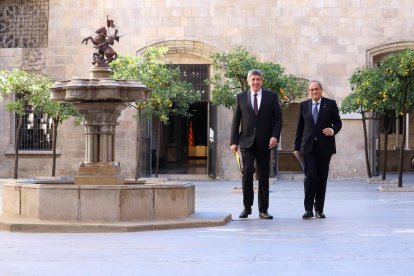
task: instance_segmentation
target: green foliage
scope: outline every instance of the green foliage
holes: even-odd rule
[[[414,102],[414,50],[405,50],[397,54],[391,55],[385,58],[378,67],[364,67],[356,69],[350,79],[351,88],[353,92],[345,98],[340,109],[345,113],[356,112],[360,113],[371,112],[375,112],[381,114],[388,114],[394,110],[400,113],[405,109],[412,109]]]
[[[359,104],[360,100],[359,95],[356,93],[352,93],[343,99],[341,106],[341,112],[346,113],[350,113],[354,112],[361,113],[365,112],[365,110],[363,110],[361,105]]]
[[[79,122],[80,115],[73,105],[69,104],[61,104],[51,100],[49,89],[53,84],[51,80],[46,77],[39,74],[30,73],[19,69],[15,69],[11,71],[0,70],[0,95],[7,95],[14,94],[14,97],[8,97],[8,100],[5,104],[5,109],[16,114],[19,121],[15,129],[15,161],[14,178],[17,179],[18,161],[18,143],[21,124],[23,115],[28,112],[31,111],[38,113],[47,113],[53,120],[54,124],[53,157],[52,177],[55,173],[56,149],[56,145],[57,125],[70,116],[77,116]]]
[[[247,73],[252,69],[257,69],[261,70],[264,76],[264,82],[263,87],[272,91],[278,93],[280,105],[283,107],[298,98],[306,95],[306,81],[298,78],[292,75],[285,74],[285,70],[281,65],[270,62],[260,62],[247,51],[243,48],[239,47],[228,53],[217,53],[212,55],[212,65],[213,71],[212,78],[210,82],[212,86],[212,102],[216,105],[222,105],[228,108],[234,108],[236,94],[249,88],[247,80]]]
[[[375,68],[365,67],[355,70],[350,80],[351,87],[353,92],[345,98],[342,104],[341,109],[343,113],[357,112],[361,113],[363,120],[367,169],[369,168],[366,131],[365,126],[365,113],[370,112],[380,114],[385,117],[392,118],[396,112],[403,117],[403,129],[402,142],[400,150],[399,167],[398,186],[402,187],[402,173],[405,137],[406,129],[405,118],[408,111],[413,110],[414,104],[414,50],[407,49],[387,57]],[[386,170],[384,166],[383,179],[385,179]]]
[[[36,106],[42,105],[47,98],[48,90],[52,83],[48,78],[38,74],[29,73],[23,70],[15,69],[12,72],[4,70],[0,71],[0,94],[6,95],[14,93],[16,98],[6,102],[5,106],[6,110],[16,113],[20,118],[26,111],[26,107],[29,106],[36,108]]]
[[[380,66],[384,72],[385,80],[384,90],[389,94],[393,101],[393,108],[400,114],[408,110],[412,110],[414,105],[414,50],[407,49],[397,54],[391,55],[384,59]]]
[[[353,92],[345,98],[340,109],[345,113],[357,112],[359,113],[374,112],[384,113],[390,103],[387,93],[383,92],[384,86],[384,77],[381,68],[376,67],[372,68],[368,67],[363,67],[356,69],[350,79],[351,88]]]
[[[200,99],[200,94],[192,90],[191,84],[181,80],[180,72],[178,68],[174,68],[166,64],[162,59],[169,50],[164,47],[151,47],[142,55],[134,56],[128,55],[122,56],[110,64],[114,79],[133,79],[138,80],[151,89],[149,101],[136,103],[137,108],[141,110],[146,116],[154,116],[160,119],[163,124],[168,124],[169,116],[173,114],[179,115],[187,117],[191,115],[188,111],[190,104]]]
[[[72,104],[63,103],[59,103],[50,99],[50,94],[49,89],[54,83],[48,78],[39,74],[31,73],[19,69],[15,69],[12,71],[8,71],[4,70],[0,71],[0,94],[7,95],[13,93],[15,94],[15,98],[10,100],[5,103],[5,110],[16,113],[17,116],[22,117],[26,111],[27,112],[26,108],[30,106],[35,111],[41,113],[46,113],[55,120],[56,120],[60,123],[74,115],[78,123],[79,121],[80,115],[76,109]]]

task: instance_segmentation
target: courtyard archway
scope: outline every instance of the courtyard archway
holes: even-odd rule
[[[156,158],[160,159],[160,174],[194,174],[207,175],[214,178],[216,175],[216,170],[217,124],[216,107],[211,104],[210,86],[204,82],[210,78],[210,73],[211,55],[220,51],[215,47],[199,41],[185,40],[170,40],[151,43],[135,52],[138,54],[144,53],[148,47],[156,47],[163,46],[168,48],[168,52],[165,59],[168,64],[179,67],[182,74],[183,79],[193,84],[194,89],[201,93],[201,100],[191,105],[190,110],[193,115],[191,118],[184,118],[177,116],[171,116],[169,125],[164,126],[161,131],[161,147],[158,153],[155,149],[155,138],[158,134],[155,124],[147,121],[141,128],[147,131],[142,132],[143,140],[147,142],[145,156],[151,156],[152,161],[150,166],[152,167]]]

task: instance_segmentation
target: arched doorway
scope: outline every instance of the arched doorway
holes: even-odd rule
[[[154,160],[151,163],[155,164],[155,158],[159,158],[160,162],[159,171],[160,174],[203,174],[214,178],[216,174],[216,108],[210,103],[210,86],[204,81],[210,79],[210,66],[211,62],[210,58],[213,53],[219,52],[217,48],[201,42],[185,40],[171,40],[152,43],[136,52],[138,54],[145,52],[148,47],[164,46],[168,48],[168,52],[165,57],[165,61],[173,66],[177,66],[181,72],[182,79],[192,83],[195,90],[201,91],[201,100],[191,105],[190,110],[193,115],[191,118],[185,118],[178,116],[171,116],[169,125],[163,126],[161,133],[161,146],[158,154],[155,150],[155,142],[154,137],[157,137],[157,128],[149,126],[143,134],[149,143],[146,147],[147,154],[144,153],[143,159],[150,157]],[[156,126],[155,121],[152,125]],[[146,123],[147,126],[152,123]]]

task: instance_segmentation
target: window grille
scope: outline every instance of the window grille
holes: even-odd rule
[[[0,48],[43,48],[47,47],[48,39],[49,3],[49,0],[7,0],[0,2]]]
[[[52,144],[53,139],[52,122],[53,124],[52,118],[49,118],[47,114],[34,112],[31,108],[27,108],[28,112],[24,115],[22,119],[22,123],[19,135],[18,146],[19,150],[31,150],[35,151],[39,150],[52,150]],[[16,126],[18,123],[18,118],[16,118]]]
[[[193,87],[195,91],[199,91],[201,96],[201,101],[209,101],[209,85],[204,82],[209,79],[209,65],[201,64],[180,64],[172,66],[176,66],[180,69],[181,75],[181,79],[188,82],[192,83]]]

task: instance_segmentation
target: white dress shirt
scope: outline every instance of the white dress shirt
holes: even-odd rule
[[[254,94],[257,94],[257,98],[258,110],[260,110],[260,107],[262,95],[262,89],[261,89],[257,92],[250,91],[251,93],[251,104],[254,110]]]

